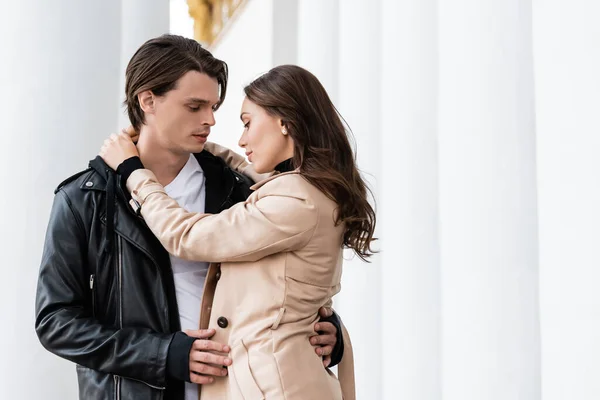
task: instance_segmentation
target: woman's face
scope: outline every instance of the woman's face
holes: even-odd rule
[[[258,173],[272,172],[279,163],[293,157],[293,141],[289,135],[282,132],[285,128],[282,125],[281,119],[268,114],[266,110],[245,98],[243,103],[240,117],[244,125],[244,130],[239,142],[240,147],[244,148],[249,161],[251,162]]]

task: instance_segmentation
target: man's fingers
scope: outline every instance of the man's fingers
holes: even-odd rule
[[[214,382],[214,378],[210,376],[207,376],[199,375],[195,373],[190,373],[190,378],[191,382],[197,384],[201,385],[205,384],[209,384]]]
[[[207,329],[205,330],[185,330],[184,333],[188,336],[200,339],[207,339],[211,337],[217,332],[213,329]]]
[[[227,375],[227,369],[221,367],[208,365],[208,364],[197,362],[190,362],[190,372],[195,372],[193,373],[212,376],[223,376]]]
[[[331,358],[332,357],[328,356],[323,359],[323,364],[326,369],[331,363]]]
[[[333,309],[330,307],[321,307],[319,310],[319,315],[323,318],[327,318],[333,315]]]
[[[230,347],[214,341],[208,340],[197,340],[193,343],[192,350],[203,351],[214,351],[223,353],[227,353],[230,351]]]
[[[335,335],[329,334],[327,335],[322,335],[314,336],[310,338],[310,342],[313,346],[317,346],[319,345],[323,346],[328,345],[335,345],[337,341],[337,339]]]
[[[333,351],[333,346],[329,345],[325,346],[319,347],[315,349],[316,354],[317,354],[321,356],[330,356]]]
[[[332,323],[328,322],[319,322],[315,324],[315,331],[320,332],[322,332],[328,334],[334,334],[334,336],[337,332],[337,328]]]
[[[133,126],[130,125],[129,127],[122,131],[131,137],[137,136],[138,134]]]
[[[119,140],[120,140],[124,143],[134,143],[134,138],[127,134],[128,133],[121,132],[119,135]]]
[[[232,364],[232,360],[230,358],[223,356],[211,353],[198,351],[193,351],[190,357],[192,361],[209,364],[220,365],[225,366],[229,366]]]

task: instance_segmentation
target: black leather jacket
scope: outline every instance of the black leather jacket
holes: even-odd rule
[[[98,157],[90,162],[90,167],[65,181],[57,189],[48,227],[39,275],[36,302],[36,331],[43,346],[53,353],[77,364],[80,399],[137,399],[142,400],[167,399],[184,400],[184,380],[189,380],[189,351],[193,340],[181,332],[172,271],[168,254],[146,226],[143,220],[134,213],[128,203],[130,197],[120,178]],[[252,181],[225,166],[224,161],[205,151],[196,155],[206,177],[206,213],[217,213],[248,197]],[[341,359],[341,348],[337,347],[336,363]]]

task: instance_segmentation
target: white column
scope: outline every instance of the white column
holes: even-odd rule
[[[597,287],[600,280],[600,159],[600,96],[600,25],[596,22],[600,11],[600,4],[593,0],[575,0],[569,2],[551,0],[547,1],[534,1],[534,46],[536,82],[536,97],[540,232],[540,274],[542,345],[542,391],[544,400],[582,399],[589,400],[600,398],[600,340],[600,292]]]
[[[380,174],[380,148],[381,144],[380,103],[380,1],[343,0],[339,2],[339,55],[338,108],[354,132],[358,154],[358,165],[373,189],[376,198],[381,199],[378,194],[381,187]],[[381,335],[381,259],[379,255],[374,257],[371,264],[362,263],[358,257],[345,262],[341,293],[336,306],[348,328],[354,343],[356,367],[357,391],[357,399],[381,399],[382,386],[381,356],[382,352]],[[347,251],[346,256],[351,258],[351,253]]]
[[[121,0],[122,4],[121,13],[121,36],[122,34],[121,49],[120,80],[118,83],[119,95],[118,99],[122,103],[125,97],[125,71],[130,59],[140,46],[145,42],[150,39],[164,34],[169,33],[170,9],[170,5],[169,0]],[[125,127],[131,124],[123,106],[119,113],[119,127]]]
[[[523,0],[488,1],[474,0],[457,0],[439,3],[440,94],[439,98],[440,228],[442,271],[442,358],[443,396],[445,400],[475,400],[540,399],[540,342],[538,300],[538,258],[535,137],[532,64],[531,1]]]
[[[338,92],[339,52],[339,7],[338,0],[299,0],[298,15],[298,64],[312,72],[324,86],[332,100],[337,104]]]
[[[382,165],[379,202],[380,206],[379,220],[382,240],[382,335],[383,399],[442,400],[440,365],[440,283],[438,221],[437,101],[438,87],[437,24],[437,0],[382,0],[382,92],[380,133],[382,137],[381,157]]]
[[[297,64],[298,25],[298,0],[288,0],[284,1],[276,0],[271,0],[272,10],[272,64],[275,66],[286,64]]]
[[[95,2],[31,0],[26,2],[10,1],[0,3],[0,36],[5,38],[0,66],[0,87],[4,88],[0,101],[0,131],[3,139],[0,148],[0,179],[3,189],[0,198],[0,252],[2,256],[3,276],[0,282],[0,303],[2,327],[0,334],[3,352],[0,364],[0,399],[36,399],[59,400],[77,398],[75,366],[49,353],[41,347],[34,331],[34,305],[37,277],[54,188],[64,179],[76,172],[85,169],[89,160],[95,157],[103,140],[117,125],[117,92],[120,46],[119,30],[114,28],[120,22],[120,0],[107,0]]]

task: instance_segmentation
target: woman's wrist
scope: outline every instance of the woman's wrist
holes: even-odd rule
[[[123,182],[127,182],[127,180],[132,173],[136,170],[140,169],[144,169],[144,167],[139,156],[134,156],[129,158],[124,161],[118,166],[116,172],[123,178]]]

